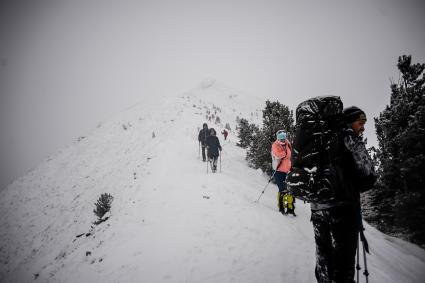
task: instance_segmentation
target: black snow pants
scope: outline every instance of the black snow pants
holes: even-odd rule
[[[359,225],[358,214],[354,206],[336,206],[328,209],[318,210],[312,210],[311,220],[313,224],[316,246],[316,262],[315,275],[318,283],[323,283],[353,283],[355,271],[355,259],[359,230]]]

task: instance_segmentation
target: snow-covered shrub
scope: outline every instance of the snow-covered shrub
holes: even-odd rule
[[[111,195],[107,193],[103,193],[99,198],[95,204],[95,208],[96,207],[93,211],[95,215],[99,218],[98,220],[100,221],[105,214],[111,209],[111,206],[113,199],[112,195]]]
[[[236,145],[243,148],[247,148],[251,146],[253,141],[254,132],[256,132],[259,130],[255,131],[255,129],[259,127],[257,127],[253,124],[249,124],[247,120],[243,118],[242,117],[239,122],[237,129],[238,129],[237,137],[239,138],[239,142]]]

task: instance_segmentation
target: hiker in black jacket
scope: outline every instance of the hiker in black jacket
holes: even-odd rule
[[[361,217],[360,202],[360,193],[373,187],[376,178],[372,161],[366,149],[362,136],[366,119],[365,113],[357,107],[353,106],[343,110],[346,125],[341,134],[342,141],[338,149],[340,158],[334,163],[335,185],[338,189],[333,196],[328,198],[324,197],[319,202],[311,203],[311,220],[313,224],[316,247],[316,266],[315,273],[318,283],[326,282],[354,282],[355,264],[355,257],[359,234],[365,242]]]
[[[207,138],[210,134],[208,127],[206,123],[203,124],[203,129],[201,129],[198,135],[198,140],[199,142],[202,146],[202,157],[204,162],[206,161],[205,148],[207,146],[206,144]]]
[[[216,172],[217,166],[217,160],[219,156],[219,151],[223,150],[222,149],[218,137],[216,136],[216,132],[214,128],[210,128],[210,135],[207,137],[206,144],[208,151],[208,160],[213,163],[211,165],[213,173]]]

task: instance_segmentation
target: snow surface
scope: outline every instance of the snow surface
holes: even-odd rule
[[[174,98],[159,98],[155,104],[140,103],[98,126],[94,131],[46,160],[33,170],[13,183],[0,194],[0,282],[314,282],[315,248],[309,206],[299,201],[295,204],[297,217],[281,215],[277,210],[275,185],[269,184],[259,203],[255,203],[267,182],[267,176],[247,166],[244,150],[236,146],[236,116],[260,124],[265,101],[244,95],[213,80],[206,80],[197,87]],[[367,258],[371,282],[425,282],[425,251],[417,246],[383,234],[366,224],[366,234],[372,252]],[[206,121],[220,133],[227,122],[232,127],[227,142],[219,135],[223,150],[218,173],[212,174],[200,159],[197,135],[208,109],[214,113],[213,105],[222,109],[218,112],[222,125]],[[95,227],[94,202],[104,192],[110,193],[114,198],[109,219]]]

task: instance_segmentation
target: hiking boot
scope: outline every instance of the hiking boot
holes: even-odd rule
[[[279,191],[278,193],[278,206],[279,212],[283,213],[283,214],[285,213],[285,209],[283,201],[283,196]]]

